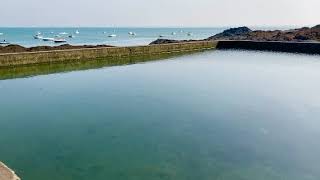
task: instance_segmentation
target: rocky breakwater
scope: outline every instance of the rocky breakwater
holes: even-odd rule
[[[306,27],[296,29],[286,30],[276,30],[270,31],[256,30],[252,30],[249,28],[244,26],[244,27],[231,28],[226,30],[221,33],[212,36],[203,40],[208,41],[219,41],[223,40],[244,41],[271,41],[294,42],[320,42],[320,25],[318,25],[310,28]],[[177,43],[192,42],[197,40],[181,40],[161,39],[157,39],[150,44],[164,44]]]
[[[286,52],[295,53],[316,54],[320,54],[320,25],[318,25],[310,28],[306,27],[296,29],[286,30],[275,30],[271,31],[253,30],[247,27],[241,27],[228,29],[220,33],[203,40],[201,41],[213,41],[217,43],[216,49],[233,49],[256,50],[265,51]],[[166,39],[158,39],[150,44],[159,44],[182,43],[187,41],[172,40]]]
[[[226,30],[221,33],[217,34],[206,39],[207,40],[236,40],[259,41],[275,41],[298,42],[320,42],[320,25],[316,25],[318,26],[310,27],[312,28],[306,27],[296,29],[286,30],[282,31],[282,30],[267,31],[257,30],[253,31],[247,27],[243,27],[233,28]]]
[[[254,31],[246,27],[233,28],[226,30],[207,39],[209,41],[218,41],[217,49],[233,49],[256,50],[263,51],[286,52],[293,53],[316,54],[320,54],[320,25],[311,28],[305,27],[297,29],[287,30],[283,31],[279,30],[269,31],[264,31],[258,30]]]
[[[20,180],[20,178],[16,175],[14,171],[13,171],[4,164],[1,161],[0,164],[0,180]]]

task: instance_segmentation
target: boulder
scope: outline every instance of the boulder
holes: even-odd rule
[[[237,39],[241,39],[246,37],[250,32],[252,32],[253,31],[249,28],[244,26],[245,27],[231,28],[226,30],[221,33],[220,33],[208,38],[207,40],[225,39],[235,38],[236,37]]]

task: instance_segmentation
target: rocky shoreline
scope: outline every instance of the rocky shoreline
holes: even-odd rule
[[[0,180],[20,180],[20,178],[15,174],[16,173],[4,164],[5,163],[0,162]]]
[[[236,41],[244,41],[267,42],[309,42],[307,43],[313,42],[320,43],[320,25],[318,25],[310,28],[306,27],[296,29],[284,30],[265,31],[259,30],[251,30],[250,28],[246,27],[231,28],[224,31],[218,34],[212,36],[205,39],[199,40],[184,40],[162,39],[158,39],[150,43],[150,45],[162,44],[183,43],[202,41],[223,41],[227,40]],[[92,48],[113,47],[115,46],[103,45],[89,45],[75,46],[66,44],[59,46],[41,46],[26,48],[20,45],[16,45],[0,46],[0,54],[10,53],[31,52],[47,51],[60,50],[64,50],[81,49]]]
[[[267,41],[271,41],[294,42],[320,42],[320,25],[318,25],[310,28],[306,27],[296,29],[284,30],[286,31],[280,30],[268,31],[256,30],[254,31],[247,27],[241,27],[228,29],[220,33],[203,40],[210,41],[230,40],[241,41],[259,41],[263,42]],[[172,43],[187,42],[185,41],[174,40],[166,39],[158,39],[150,44],[161,44]],[[192,41],[194,40],[189,40]]]

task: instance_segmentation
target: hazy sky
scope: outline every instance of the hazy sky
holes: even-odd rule
[[[266,26],[273,25],[311,25],[320,24],[320,0],[1,0],[0,5],[0,26],[208,26],[250,25]]]

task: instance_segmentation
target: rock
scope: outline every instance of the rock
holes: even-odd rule
[[[311,28],[305,27],[299,29],[295,29],[283,31],[278,30],[270,31],[260,31],[262,30],[252,31],[246,27],[233,28],[226,30],[223,32],[208,38],[208,39],[205,40],[241,40],[262,41],[320,41],[320,25]]]
[[[158,39],[150,43],[150,45],[159,44],[165,44],[173,43],[177,43],[181,42],[177,40],[163,39]]]
[[[259,30],[255,31],[251,31],[250,29],[245,27],[235,28],[228,29],[221,33],[208,38],[207,40],[241,40],[262,41],[294,41],[292,42],[299,41],[320,41],[320,25],[311,28],[305,27],[298,29],[294,29],[283,31],[278,30],[272,31],[263,31]]]
[[[241,27],[228,29],[219,34],[214,35],[211,39],[215,39],[225,37],[234,37],[238,36],[238,37],[242,36],[246,36],[251,32],[253,31],[247,27],[243,26],[245,27]]]
[[[20,180],[20,178],[16,175],[14,171],[13,171],[4,164],[1,161],[0,164],[0,180]]]
[[[315,25],[317,26],[312,27],[312,29],[320,29],[320,25]]]
[[[164,39],[158,39],[150,43],[150,45],[161,44],[165,44],[178,43],[191,42],[198,41],[196,40],[178,40]]]

